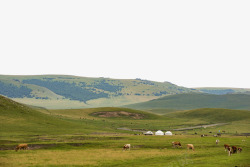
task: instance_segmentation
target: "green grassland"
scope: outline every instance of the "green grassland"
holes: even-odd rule
[[[31,107],[15,102],[0,95],[0,166],[8,167],[15,166],[25,167],[28,166],[35,166],[39,167],[46,166],[71,167],[84,166],[183,166],[250,166],[250,160],[249,156],[250,150],[249,146],[250,142],[246,135],[250,130],[249,111],[218,109],[204,109],[182,112],[171,112],[165,115],[158,115],[148,112],[126,108],[110,107],[106,107],[82,109],[65,109],[49,110],[41,108]],[[164,131],[170,130],[176,135],[170,136],[144,136],[141,131],[145,131],[150,130],[155,131],[160,129]],[[184,131],[176,131],[172,130],[180,128],[222,122],[229,124],[219,126],[204,128],[200,128]],[[242,153],[236,154],[229,156],[224,150],[223,144],[228,144],[243,148]],[[15,153],[14,148],[18,143],[28,143],[30,147],[29,150],[21,150]],[[171,141],[180,141],[184,148],[172,148]],[[122,146],[127,143],[130,143],[132,147],[130,151],[122,151]],[[194,144],[195,151],[185,149],[187,144]],[[220,138],[212,136],[220,131],[225,130]],[[218,145],[214,144],[216,139],[221,140]],[[218,118],[225,115],[230,117],[223,119]],[[207,115],[204,120],[200,112]],[[116,129],[118,128],[125,128],[135,131]],[[207,137],[200,137],[201,134],[207,134]]]
[[[187,111],[173,112],[167,115],[169,116],[182,118],[197,119],[202,119],[208,121],[212,123],[221,122],[230,122],[248,119],[250,119],[250,111],[246,110],[241,110],[223,109],[209,108],[206,108],[202,109],[198,109]]]
[[[184,93],[186,94],[181,94],[165,96],[157,99],[152,100],[145,102],[135,104],[127,105],[123,106],[125,107],[144,110],[149,110],[157,112],[162,114],[166,109],[170,111],[171,110],[189,110],[203,108],[220,108],[233,109],[246,110],[250,110],[250,95],[244,94],[236,94],[216,95],[212,94],[196,93]]]
[[[76,135],[72,136],[40,136],[32,139],[35,140],[40,140],[40,145],[31,141],[27,140],[30,146],[30,150],[23,150],[16,152],[13,150],[0,151],[0,162],[1,166],[60,166],[142,166],[215,166],[250,166],[249,149],[249,140],[246,140],[246,137],[231,137],[225,136],[219,138],[220,143],[216,146],[214,137],[206,137],[202,138],[197,136],[191,135],[159,136],[125,136],[103,135],[90,136]],[[229,156],[224,150],[223,144],[225,143],[243,148],[242,153],[236,154]],[[171,143],[173,141],[180,141],[184,148],[172,148]],[[122,146],[127,143],[130,143],[132,147],[130,151],[122,151]],[[187,150],[185,145],[191,143],[195,145],[195,151]],[[43,143],[45,139],[47,143]]]

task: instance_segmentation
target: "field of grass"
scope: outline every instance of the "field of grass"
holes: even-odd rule
[[[46,166],[55,167],[104,166],[167,166],[171,167],[178,166],[202,166],[250,166],[250,160],[249,156],[250,150],[249,146],[250,142],[246,135],[250,130],[250,123],[247,111],[229,110],[222,111],[216,109],[212,110],[209,119],[204,119],[196,112],[204,112],[203,114],[211,112],[204,109],[191,111],[176,113],[182,115],[175,116],[173,112],[166,115],[158,115],[133,109],[109,107],[82,109],[50,110],[39,108],[30,107],[13,101],[0,95],[0,166],[7,167],[24,167],[29,166],[42,167]],[[217,116],[225,114],[225,112],[230,115],[229,119],[224,120],[229,124],[206,128],[200,128],[184,131],[171,131],[176,135],[170,136],[144,136],[141,131],[120,130],[116,128],[125,128],[133,130],[153,131],[160,130],[165,131],[180,128],[207,124],[218,121]],[[224,150],[223,144],[228,144],[243,148],[243,152],[239,154],[233,154],[230,158]],[[15,146],[21,143],[28,143],[30,148],[27,150],[14,151]],[[180,141],[184,148],[172,148],[171,141]],[[132,147],[130,151],[122,151],[123,144],[130,143]],[[195,151],[185,149],[187,144],[194,144]],[[238,112],[243,112],[234,122],[231,118]],[[220,138],[213,137],[213,135],[225,130]],[[214,143],[216,139],[220,140],[219,146]],[[201,134],[207,134],[207,137],[200,137]]]
[[[68,166],[167,166],[171,167],[178,166],[229,166],[250,166],[249,147],[250,142],[245,136],[235,137],[226,135],[219,138],[220,142],[217,146],[215,143],[216,137],[201,137],[197,135],[186,135],[164,136],[151,136],[117,135],[97,135],[93,136],[85,135],[69,135],[67,136],[39,136],[27,138],[24,142],[29,143],[31,149],[27,150],[21,150],[17,152],[13,150],[8,150],[0,151],[0,166],[18,166],[22,167],[27,166],[59,166],[57,167]],[[224,150],[223,144],[228,144],[243,148],[242,153],[234,154],[230,157]],[[172,148],[171,143],[173,141],[180,141],[184,148]],[[130,151],[122,151],[122,146],[127,143],[130,143],[132,147]],[[190,144],[190,143],[195,145],[195,151],[189,150],[186,149],[186,144]],[[6,143],[12,141],[3,141]],[[13,148],[15,142],[12,142]]]

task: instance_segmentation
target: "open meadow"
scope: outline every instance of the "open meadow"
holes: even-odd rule
[[[11,143],[11,146],[0,152],[0,166],[4,166],[8,167],[15,166],[23,167],[28,166],[35,166],[39,167],[46,166],[66,166],[147,166],[191,166],[250,166],[250,161],[249,140],[244,136],[238,136],[236,137],[224,135],[221,137],[217,138],[210,136],[204,137],[200,137],[200,135],[185,135],[163,136],[126,135],[120,134],[79,135],[65,135],[55,136],[51,135],[45,136],[30,136],[19,142],[29,143],[29,150],[20,150],[16,152],[13,147],[15,142],[6,140],[1,142],[1,145]],[[228,153],[224,151],[224,143],[244,148],[242,152],[228,157]],[[182,144],[182,148],[173,148],[171,144],[172,141],[180,141]],[[122,151],[122,146],[127,143],[131,143],[131,150]],[[187,150],[186,145],[190,143],[194,144],[195,151]],[[218,145],[214,144],[216,139],[221,140]]]
[[[172,167],[177,166],[195,166],[199,167],[204,166],[219,166],[223,167],[228,166],[250,166],[250,150],[249,146],[250,142],[248,137],[250,129],[249,112],[238,110],[212,109],[203,109],[177,113],[170,113],[166,115],[158,115],[133,109],[108,107],[104,108],[77,109],[57,110],[49,110],[38,108],[32,108],[0,96],[0,121],[1,125],[0,142],[0,166],[7,167],[45,167],[94,166],[168,166]],[[173,136],[146,136],[142,133],[149,130],[154,132],[160,130],[165,132],[170,129],[173,133]],[[241,147],[244,151],[228,156],[224,149],[224,144],[228,144],[231,146]],[[30,146],[28,150],[21,150],[15,151],[15,147],[22,143],[26,143]],[[171,143],[174,141],[180,141],[183,148],[173,148]],[[131,144],[131,150],[122,151],[124,144]],[[196,151],[187,150],[186,144],[193,144]],[[214,124],[216,123],[227,123],[216,126],[207,127],[204,125]],[[177,130],[181,128],[194,127],[198,127],[187,130]],[[203,112],[204,117],[199,116],[199,112]],[[213,137],[219,133],[221,133],[221,137]],[[219,144],[214,143],[216,139],[220,140]],[[208,136],[201,137],[202,133]]]

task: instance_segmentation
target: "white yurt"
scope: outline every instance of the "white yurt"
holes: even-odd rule
[[[171,131],[167,131],[165,134],[165,135],[172,136],[172,132]]]
[[[147,132],[143,134],[145,135],[153,135],[153,132],[151,131],[147,131]]]
[[[155,132],[155,135],[164,135],[164,132],[160,131],[162,130],[157,130],[159,131]]]

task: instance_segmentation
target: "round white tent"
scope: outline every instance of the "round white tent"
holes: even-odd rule
[[[153,135],[153,132],[149,131],[148,130],[145,134],[144,132],[144,135]]]
[[[168,131],[164,134],[167,135],[172,136],[172,132],[170,131]]]
[[[155,132],[155,135],[164,135],[164,132],[160,131],[162,130],[157,130],[159,131]]]

